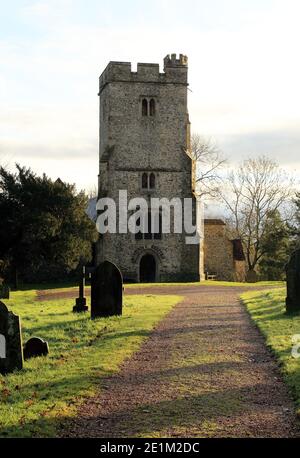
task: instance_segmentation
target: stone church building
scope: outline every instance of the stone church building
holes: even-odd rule
[[[241,242],[239,239],[230,239],[226,233],[226,225],[224,221],[220,219],[204,219],[204,267],[207,274],[215,275],[217,280],[245,282],[246,276],[246,269],[245,258]]]
[[[100,165],[98,198],[109,197],[118,202],[119,190],[127,190],[129,200],[136,197],[143,197],[149,202],[152,197],[171,199],[175,197],[193,199],[194,224],[196,220],[196,201],[194,185],[195,164],[189,155],[190,141],[190,126],[187,102],[188,80],[188,60],[186,56],[171,54],[164,59],[164,72],[160,73],[159,64],[139,63],[136,72],[132,72],[131,63],[125,62],[110,62],[100,77]],[[152,233],[150,227],[142,233],[107,233],[99,236],[97,255],[98,264],[106,259],[116,264],[120,269],[125,280],[141,282],[198,281],[205,278],[205,250],[210,257],[211,250],[201,237],[200,244],[186,244],[186,233]],[[232,251],[228,257],[228,264],[225,277],[235,279],[236,267],[234,256],[234,247],[231,243]],[[222,272],[216,272],[219,280],[223,276]],[[217,270],[218,265],[213,264],[213,270]],[[222,251],[222,245],[215,248]],[[209,242],[212,247],[214,242]]]

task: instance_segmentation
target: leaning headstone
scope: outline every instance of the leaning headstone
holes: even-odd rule
[[[88,311],[88,308],[86,304],[86,298],[84,297],[85,283],[85,268],[83,265],[82,272],[79,288],[79,296],[76,300],[76,304],[73,308],[73,312],[76,313],[80,313]]]
[[[23,368],[23,357],[21,333],[21,326],[19,317],[8,311],[7,307],[0,301],[0,374],[4,375]]]
[[[108,261],[105,261],[97,267],[92,274],[91,283],[91,315],[92,319],[99,317],[105,317],[117,315],[122,315],[123,289],[123,281],[121,272],[116,265]]]
[[[249,283],[256,283],[258,281],[258,277],[256,271],[252,270],[249,270],[246,274],[246,282]]]
[[[24,346],[24,359],[26,360],[34,357],[47,356],[49,353],[49,349],[48,342],[43,340],[43,339],[37,337],[33,337],[28,340]]]
[[[293,252],[286,266],[287,293],[286,302],[286,311],[289,313],[300,312],[300,249]]]
[[[0,285],[0,299],[9,299],[10,295],[10,289],[8,285],[4,283]]]

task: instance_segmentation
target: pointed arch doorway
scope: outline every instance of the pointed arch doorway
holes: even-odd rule
[[[139,272],[139,278],[141,283],[153,283],[157,281],[157,263],[155,258],[152,254],[146,253],[148,254],[143,255],[140,261]]]

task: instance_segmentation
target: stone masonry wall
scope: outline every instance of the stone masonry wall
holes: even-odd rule
[[[217,275],[217,280],[230,281],[245,281],[245,261],[234,259],[233,243],[226,235],[226,225],[222,220],[210,219],[205,220],[204,231],[204,266],[205,272]]]
[[[187,57],[171,55],[166,57],[164,73],[160,73],[158,64],[138,64],[137,72],[131,72],[131,63],[110,62],[100,78],[100,152],[99,197],[106,196],[118,201],[118,190],[127,190],[129,199],[136,197],[144,197],[148,200],[152,197],[166,198],[181,197],[194,197],[192,191],[192,162],[186,152],[188,145],[189,122],[187,110]],[[199,280],[199,245],[185,245],[185,234],[162,234],[162,240],[136,240],[134,234],[104,234],[99,242],[98,262],[107,259],[117,264],[123,273],[124,278],[139,281],[139,267],[142,256],[147,253],[153,254],[157,264],[157,281]],[[142,190],[142,176],[144,172],[155,174],[156,182],[155,190]],[[155,116],[142,116],[142,100],[155,100]]]

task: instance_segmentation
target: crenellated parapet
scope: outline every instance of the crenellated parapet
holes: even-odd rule
[[[176,54],[166,55],[164,62],[164,71],[162,74],[159,70],[159,64],[149,63],[138,63],[136,72],[132,72],[132,66],[130,62],[121,62],[111,61],[101,75],[99,83],[100,85],[100,93],[107,84],[112,82],[153,83],[169,83],[187,85],[188,57],[180,53],[178,59]]]
[[[180,54],[178,59],[176,54],[170,54],[172,55],[167,55],[164,59],[164,64],[165,72],[167,67],[183,67],[181,66],[187,67],[188,65],[188,58],[186,55]]]

